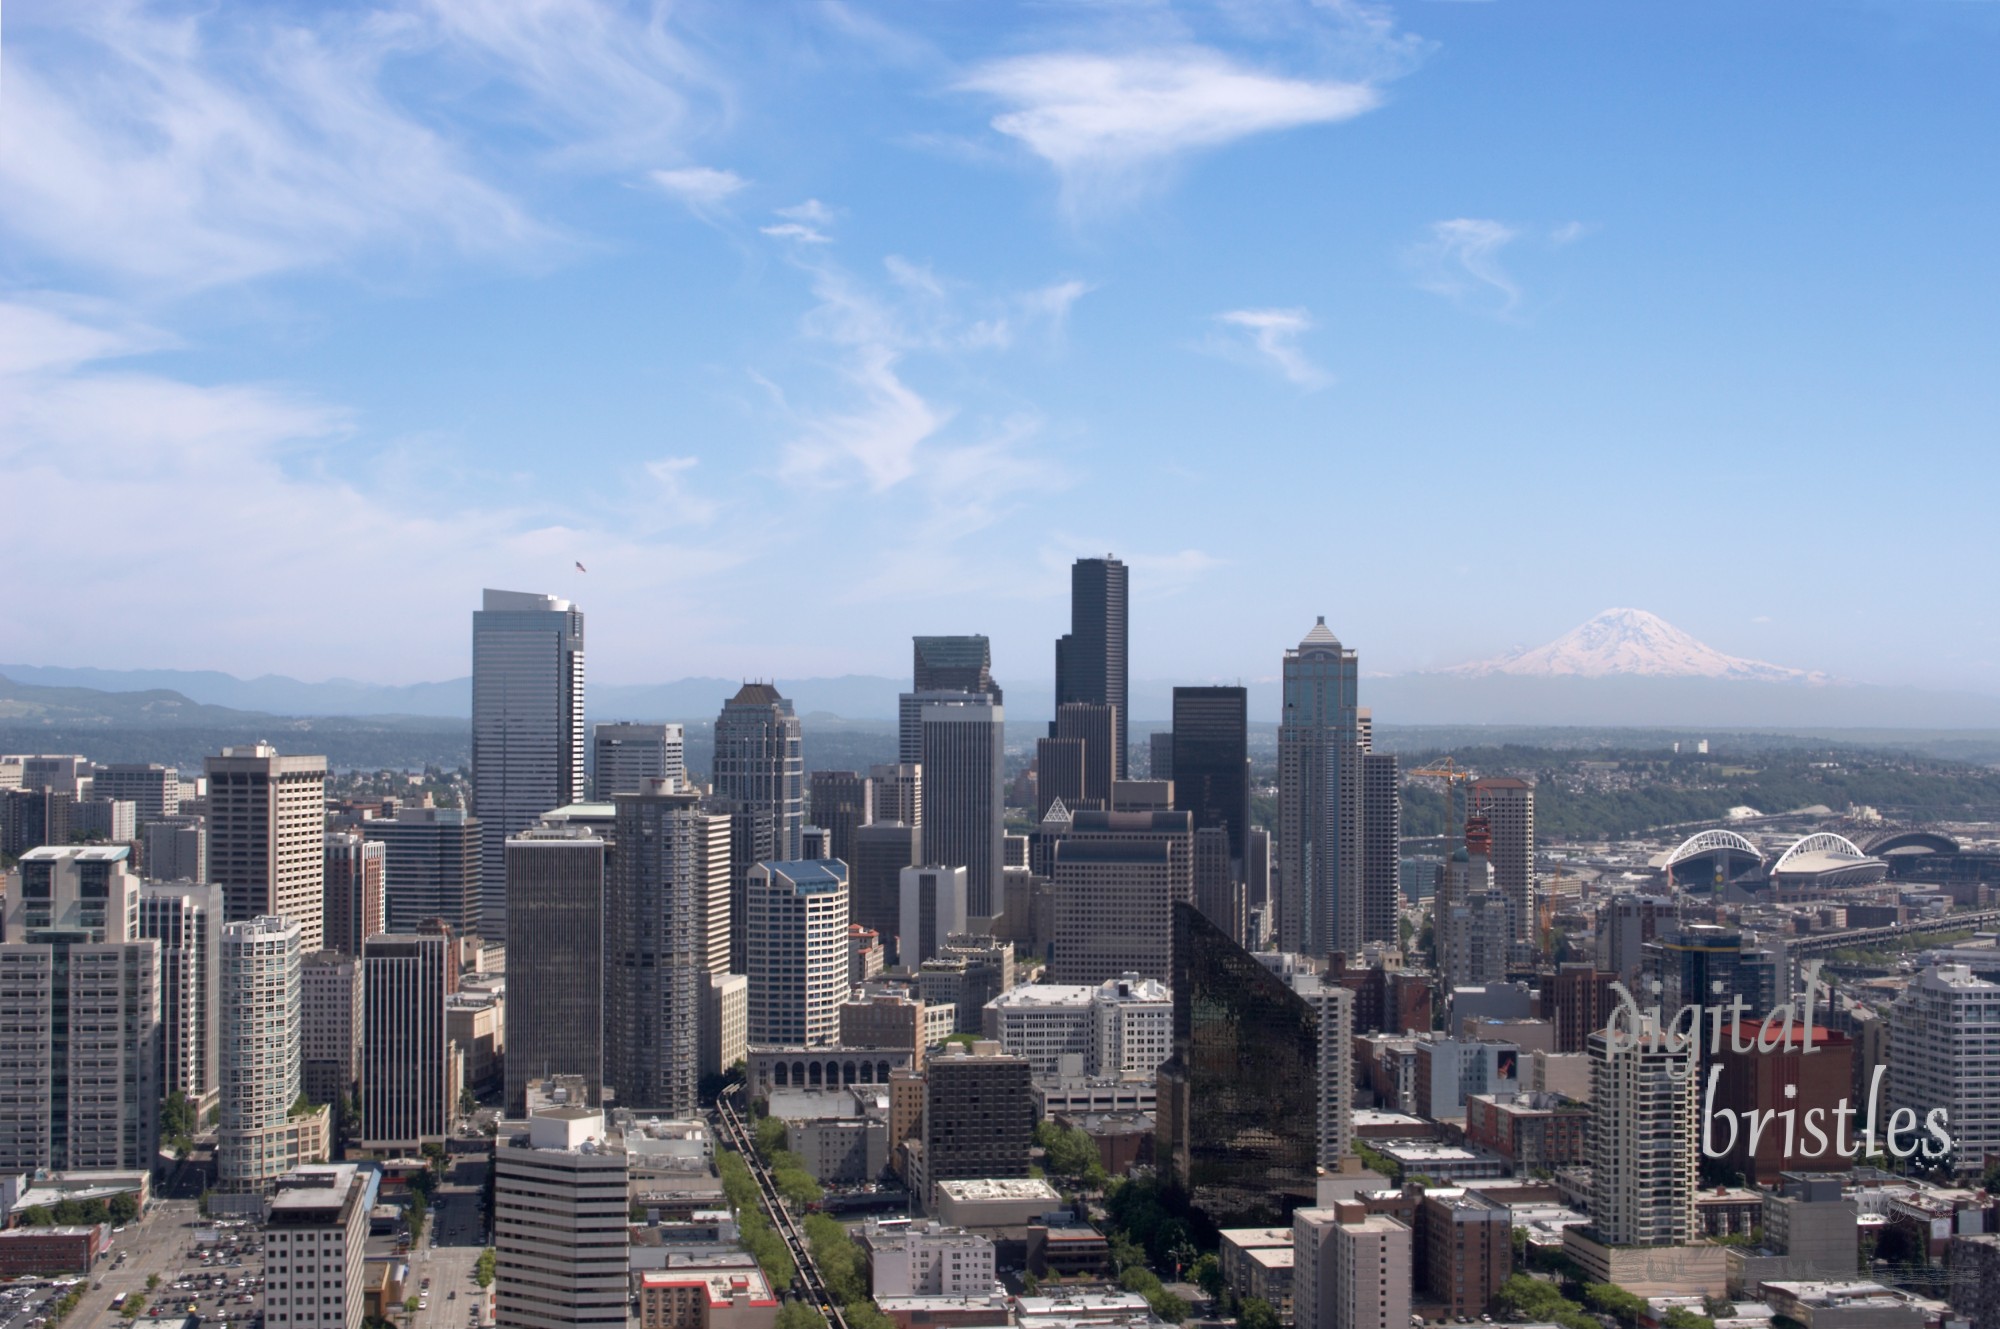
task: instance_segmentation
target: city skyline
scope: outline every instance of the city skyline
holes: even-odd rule
[[[599,614],[601,677],[894,675],[912,634],[985,632],[1002,682],[1042,674],[1071,558],[1115,550],[1132,567],[1134,677],[1173,657],[1189,682],[1256,677],[1317,613],[1388,672],[1456,664],[1552,637],[1607,605],[1640,604],[1727,652],[1868,682],[1992,690],[2000,626],[1956,612],[1977,596],[1975,531],[1939,522],[1914,539],[1793,539],[1872,520],[1870,475],[1978,485],[1999,403],[1981,368],[1992,343],[1995,272],[1979,226],[1997,186],[1950,147],[1992,114],[1979,93],[1999,33],[1980,6],[1917,4],[1785,15],[1703,4],[1661,14],[1577,7],[1532,28],[1490,6],[1220,6],[972,10],[823,6],[745,24],[691,5],[662,17],[575,0],[537,12],[378,6],[185,13],[160,7],[16,6],[0,123],[0,371],[7,389],[0,452],[29,535],[51,545],[43,514],[93,512],[96,532],[68,572],[149,611],[141,634],[77,596],[0,614],[14,656],[53,665],[160,666],[404,683],[462,673],[454,616],[467,586],[540,586]],[[1344,539],[1375,553],[1361,576],[1279,515],[1293,495],[1336,495]],[[311,610],[298,585],[395,584],[370,635]],[[805,552],[840,542],[856,575],[773,615]],[[1922,650],[1869,620],[1884,604],[1958,625]],[[1423,514],[1472,493],[1483,516],[1436,538]],[[1496,551],[1509,563],[1509,596],[1477,594]],[[767,538],[734,536],[754,512]]]

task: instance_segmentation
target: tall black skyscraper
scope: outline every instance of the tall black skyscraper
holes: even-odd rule
[[[1193,828],[1222,827],[1229,833],[1229,855],[1235,880],[1242,881],[1250,827],[1247,752],[1247,688],[1235,687],[1176,687],[1173,691],[1172,755],[1175,809],[1193,813]]]
[[[1056,645],[1056,703],[1083,702],[1115,706],[1115,777],[1127,778],[1128,670],[1128,570],[1122,562],[1109,555],[1101,559],[1079,559],[1072,565],[1072,628]]]

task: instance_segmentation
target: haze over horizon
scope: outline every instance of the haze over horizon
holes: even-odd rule
[[[463,677],[480,586],[551,591],[584,605],[593,681],[904,674],[913,633],[986,632],[1003,684],[1047,678],[1073,557],[1114,552],[1131,564],[1133,677],[1260,681],[1321,613],[1371,675],[1444,668],[1550,642],[1609,605],[1639,605],[1722,654],[1879,685],[2000,691],[2000,617],[1966,611],[1989,596],[1978,523],[1911,518],[1993,481],[2000,262],[1986,235],[2000,183],[1966,156],[1967,125],[1990,124],[2000,13],[1982,5],[1857,3],[1796,13],[1711,3],[1656,10],[1570,4],[1529,23],[1503,5],[1252,4],[946,8],[897,4],[659,10],[568,0],[538,6],[57,4],[11,5],[0,116],[0,444],[18,550],[48,592],[0,603],[0,655],[51,665],[188,669],[403,684]]]

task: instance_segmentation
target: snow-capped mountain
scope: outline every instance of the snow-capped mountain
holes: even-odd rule
[[[1628,608],[1609,608],[1551,643],[1487,660],[1460,665],[1440,672],[1464,676],[1601,677],[1628,676],[1810,683],[1827,682],[1826,675],[1728,655],[1712,648],[1647,611]]]

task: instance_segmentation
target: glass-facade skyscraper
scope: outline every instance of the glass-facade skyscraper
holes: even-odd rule
[[[1283,705],[1279,733],[1279,864],[1277,938],[1279,950],[1314,955],[1358,951],[1363,930],[1361,903],[1355,881],[1358,833],[1357,656],[1342,646],[1321,617],[1295,650],[1286,651],[1283,661]]]
[[[585,766],[584,691],[584,615],[580,608],[554,596],[487,589],[473,619],[473,680],[472,777],[474,810],[480,820],[479,919],[483,935],[496,939],[506,936],[506,840],[535,824],[543,814],[581,799]]]
[[[1056,703],[1084,702],[1114,707],[1114,777],[1127,779],[1129,585],[1128,570],[1123,562],[1109,555],[1103,558],[1078,559],[1072,566],[1071,632],[1058,639],[1056,649]]]
[[[1176,687],[1173,691],[1172,761],[1175,808],[1192,813],[1195,830],[1219,826],[1228,832],[1232,879],[1242,881],[1250,827],[1247,740],[1247,689],[1240,686]]]
[[[1228,936],[1190,903],[1173,905],[1174,1054],[1158,1073],[1159,1165],[1184,1187],[1194,1207],[1219,1226],[1268,1226],[1285,1220],[1293,1208],[1314,1203],[1319,1162],[1321,1019],[1315,1005]]]

